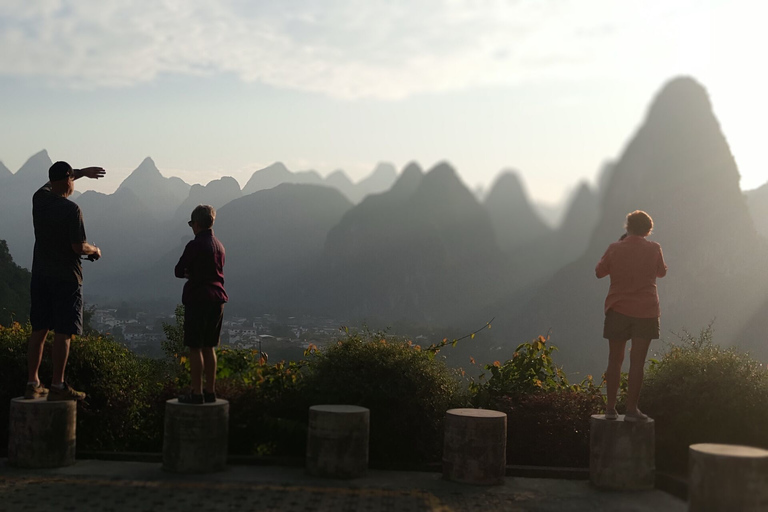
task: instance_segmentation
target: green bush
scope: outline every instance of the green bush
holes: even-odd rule
[[[641,398],[641,408],[656,420],[657,465],[661,469],[682,472],[686,470],[689,444],[705,442],[747,445],[768,448],[768,377],[765,367],[745,354],[732,349],[724,349],[712,343],[711,325],[695,336],[686,332],[681,338],[683,343],[671,346],[659,361],[651,361]]]
[[[493,400],[492,408],[507,413],[507,464],[523,465],[573,467],[589,467],[590,433],[590,415],[602,412],[605,403],[599,393],[563,389],[499,397]]]
[[[600,389],[589,376],[579,384],[570,384],[563,370],[553,363],[552,354],[558,348],[548,343],[548,338],[540,336],[530,342],[519,344],[511,358],[503,363],[497,361],[484,367],[491,377],[485,380],[485,373],[481,374],[477,382],[472,381],[473,401],[476,406],[492,408],[507,413],[507,460],[508,464],[583,467],[589,465],[589,417],[604,410],[604,402]]]
[[[370,408],[370,461],[373,466],[406,468],[439,461],[442,448],[442,427],[446,409],[468,405],[468,399],[457,372],[446,367],[442,360],[435,357],[435,351],[426,350],[405,340],[367,331],[348,333],[347,337],[321,352],[315,353],[306,366],[302,382],[302,396],[307,404],[348,404]]]
[[[168,395],[164,382],[168,381],[166,363],[136,356],[123,346],[110,339],[96,335],[76,337],[71,343],[66,379],[73,387],[86,391],[88,399],[78,405],[78,450],[141,451],[160,451],[162,444],[163,407],[158,407]],[[27,342],[31,329],[29,325],[23,326],[17,323],[8,328],[0,326],[0,401],[7,403],[11,398],[23,395],[27,379]],[[51,358],[52,334],[47,341],[40,373],[42,381],[48,385],[52,369]],[[8,408],[4,407],[0,411],[0,441],[4,450],[7,445]]]

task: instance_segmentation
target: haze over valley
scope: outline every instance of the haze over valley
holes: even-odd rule
[[[577,183],[555,224],[526,192],[525,171],[502,170],[482,194],[472,190],[448,160],[426,166],[414,161],[400,168],[381,162],[367,177],[354,183],[342,170],[323,177],[314,171],[296,172],[277,162],[255,172],[242,187],[232,176],[222,176],[203,186],[165,175],[148,156],[110,195],[90,190],[72,197],[83,211],[88,239],[100,247],[105,255],[98,263],[84,262],[86,301],[97,304],[152,302],[169,314],[180,299],[182,281],[173,277],[173,267],[192,233],[185,223],[196,204],[212,204],[218,211],[214,232],[227,249],[226,284],[230,297],[227,316],[267,315],[310,316],[347,324],[407,329],[407,335],[469,332],[494,317],[492,330],[463,345],[455,363],[469,354],[482,362],[508,358],[517,344],[548,332],[560,349],[558,360],[574,372],[602,372],[602,304],[609,282],[595,279],[594,267],[608,244],[620,237],[625,214],[636,209],[648,210],[657,225],[651,238],[661,244],[670,271],[660,282],[663,339],[675,340],[670,331],[699,330],[713,320],[717,341],[742,347],[768,361],[768,184],[743,192],[739,186],[739,170],[703,85],[683,76],[667,82],[649,102],[647,111],[621,152],[601,169],[596,183]],[[16,263],[29,269],[33,245],[30,197],[46,180],[51,160],[68,158],[42,151],[31,156],[15,173],[0,163],[0,214],[9,221],[0,231]]]

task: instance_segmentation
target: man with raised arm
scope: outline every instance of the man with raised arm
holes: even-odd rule
[[[83,400],[86,394],[75,390],[65,382],[64,375],[72,336],[82,334],[83,323],[82,276],[80,258],[83,254],[93,261],[101,257],[101,250],[87,242],[80,207],[67,198],[74,192],[74,180],[84,177],[99,179],[107,172],[101,167],[74,169],[66,162],[58,161],[49,168],[49,181],[35,193],[32,200],[35,241],[32,270],[30,319],[33,330],[28,343],[28,381],[25,392],[25,398],[30,399],[46,397],[49,401],[66,400]],[[38,373],[47,334],[51,329],[54,333],[53,354],[53,372],[50,390],[42,386]]]

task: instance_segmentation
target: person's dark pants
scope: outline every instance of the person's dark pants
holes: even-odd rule
[[[80,335],[83,331],[83,310],[82,285],[76,281],[67,281],[47,276],[41,276],[33,273],[31,280],[31,301],[30,320],[33,331],[46,330],[52,330],[57,334]]]
[[[214,347],[219,344],[223,315],[224,303],[192,303],[190,304],[185,304],[184,327],[184,342],[185,346],[195,348],[210,347]]]

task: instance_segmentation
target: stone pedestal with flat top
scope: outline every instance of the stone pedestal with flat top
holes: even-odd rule
[[[655,423],[653,419],[641,422],[625,421],[625,416],[620,414],[616,420],[607,420],[603,414],[590,416],[590,481],[598,488],[613,490],[646,490],[654,488],[655,482]]]
[[[69,466],[75,463],[76,437],[76,415],[77,405],[75,401],[49,401],[45,398],[29,399],[19,397],[11,400],[10,407],[8,457],[8,464],[23,468],[51,468]]]
[[[306,470],[309,475],[347,479],[364,476],[367,472],[369,449],[369,434],[370,412],[367,408],[351,405],[316,405],[309,408],[309,419],[306,458]]]
[[[178,398],[166,401],[163,448],[163,470],[179,473],[206,473],[223,471],[226,467],[228,444],[228,430],[229,404],[227,400],[217,399],[215,403],[195,404],[187,404],[179,403]]]
[[[482,409],[461,408],[448,410],[445,417],[443,459],[443,478],[451,481],[479,485],[498,485],[503,484],[506,472],[506,453],[507,417],[504,412]]]
[[[713,444],[694,444],[689,447],[689,470],[688,491],[690,512],[736,511],[744,512],[768,511],[768,451],[763,449],[737,445]]]

